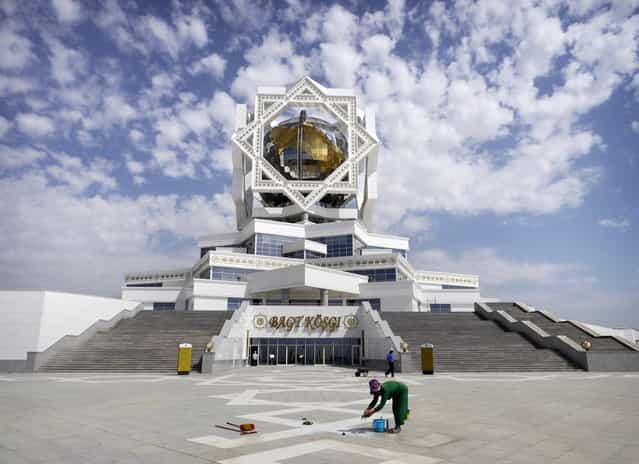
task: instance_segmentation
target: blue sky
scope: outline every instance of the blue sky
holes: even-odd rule
[[[230,138],[235,103],[251,101],[257,85],[287,85],[308,74],[326,86],[356,88],[362,106],[375,108],[382,147],[380,155],[380,196],[375,230],[411,236],[411,262],[423,269],[480,274],[484,296],[521,300],[564,317],[617,326],[639,326],[638,176],[639,170],[639,83],[637,47],[639,28],[638,2],[491,2],[367,2],[323,3],[307,1],[144,2],[124,1],[88,2],[57,0],[50,2],[1,2],[0,24],[0,287],[7,289],[51,289],[116,296],[124,271],[188,267],[198,255],[196,238],[235,228],[230,192]]]

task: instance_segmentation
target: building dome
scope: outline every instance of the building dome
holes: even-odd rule
[[[266,132],[264,139],[264,158],[288,180],[302,180],[319,181],[323,180],[345,161],[347,152],[347,139],[337,126],[318,118],[306,117],[306,112],[302,110],[299,117],[286,120]]]

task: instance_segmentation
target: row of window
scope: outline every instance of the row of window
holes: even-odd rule
[[[235,268],[226,267],[212,266],[210,272],[210,279],[213,280],[240,281],[246,281],[248,274],[259,271],[255,269]]]
[[[154,302],[153,305],[153,310],[156,311],[174,311],[175,309],[175,302]]]
[[[261,304],[261,300],[257,300],[248,298],[241,298],[229,297],[227,300],[227,310],[234,311],[238,309],[244,301],[252,301],[252,304],[257,305]],[[373,310],[381,311],[381,303],[380,299],[352,299],[347,301],[347,305],[352,306],[357,306],[363,301],[369,301]],[[175,302],[155,302],[153,305],[153,311],[171,311],[175,310]],[[430,304],[430,310],[434,313],[446,313],[451,312],[451,304]],[[319,305],[321,300],[290,300],[290,305]],[[341,306],[343,300],[329,300],[329,306]],[[267,300],[266,305],[275,305],[282,304],[281,300]]]
[[[313,238],[313,240],[327,245],[327,252],[326,257],[353,256],[353,235],[343,235],[341,236],[325,237]]]
[[[446,313],[451,312],[451,305],[449,304],[430,304],[430,308],[431,312],[436,313]]]
[[[270,256],[283,256],[283,248],[284,244],[298,239],[295,238],[269,234],[258,233],[239,246],[246,248],[248,254],[252,254]],[[339,236],[312,238],[313,240],[327,245],[327,257],[353,256],[353,243],[354,239],[353,235],[342,235]],[[326,257],[324,255],[310,251],[306,251],[306,259],[313,259]],[[217,247],[206,247],[200,249],[200,257],[202,257],[209,251],[214,251]],[[406,250],[394,249],[392,251],[400,254],[406,258]],[[303,258],[304,256],[300,251],[288,257]]]
[[[295,240],[297,239],[292,238],[268,234],[256,233],[255,250],[255,255],[278,256],[283,256],[283,248],[284,244]]]
[[[250,301],[252,305],[259,305],[263,304],[261,299],[240,298],[230,297],[227,300],[227,310],[232,311],[239,309],[243,301]],[[380,299],[350,299],[345,303],[349,306],[358,306],[363,301],[368,301],[374,310],[381,311],[381,303]],[[292,305],[320,306],[320,300],[308,299],[291,299],[287,304]],[[330,299],[328,302],[329,306],[342,306],[342,299]],[[282,300],[271,300],[267,299],[265,305],[282,305],[284,304]]]
[[[286,338],[278,337],[280,338],[250,338],[250,345],[303,345],[310,344],[331,345],[329,344],[338,345],[360,345],[360,338],[346,337],[342,338]]]
[[[386,268],[382,269],[375,269],[353,270],[349,270],[346,272],[354,273],[360,275],[368,276],[369,282],[396,281],[396,272],[395,268]]]

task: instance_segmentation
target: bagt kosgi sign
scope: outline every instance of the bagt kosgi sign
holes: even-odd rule
[[[272,316],[268,317],[263,314],[257,314],[254,318],[254,326],[257,328],[266,328],[290,330],[301,328],[309,330],[322,330],[334,331],[343,326],[348,329],[356,328],[358,323],[357,319],[354,315],[340,316],[324,316],[320,314],[305,316]]]

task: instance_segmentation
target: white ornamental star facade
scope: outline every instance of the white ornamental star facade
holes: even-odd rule
[[[260,87],[257,92],[253,108],[238,104],[236,111],[236,127],[232,136],[233,154],[233,196],[236,207],[237,224],[240,228],[253,218],[284,220],[292,222],[317,222],[341,220],[359,220],[367,226],[371,225],[373,209],[377,198],[377,164],[379,143],[375,131],[374,112],[359,110],[354,90],[326,88],[307,76],[290,87]]]

